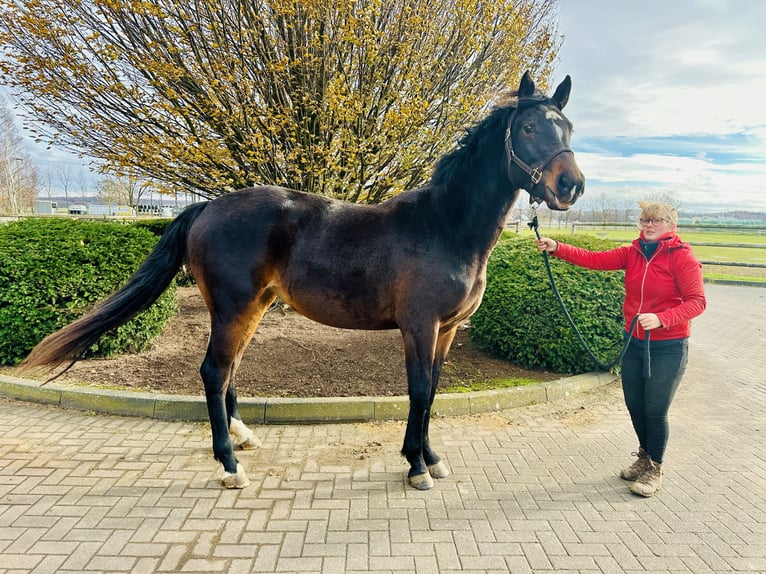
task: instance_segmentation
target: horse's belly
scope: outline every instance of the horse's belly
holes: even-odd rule
[[[310,319],[329,326],[348,329],[377,330],[398,328],[393,316],[379,301],[361,294],[343,293],[322,293],[314,290],[304,291],[292,288],[288,294],[277,290],[278,295],[282,301],[288,304],[299,313]]]
[[[396,322],[390,319],[385,319],[369,317],[357,317],[346,314],[342,312],[332,313],[322,312],[318,313],[314,310],[305,310],[298,307],[293,307],[300,313],[308,318],[328,326],[345,329],[366,330],[382,330],[399,328]]]

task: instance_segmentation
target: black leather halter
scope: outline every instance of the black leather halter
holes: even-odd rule
[[[567,146],[562,145],[555,149],[542,160],[532,167],[519,158],[514,151],[512,139],[512,129],[513,123],[519,111],[532,106],[542,104],[548,104],[552,105],[558,109],[558,107],[552,99],[544,97],[529,97],[527,98],[520,98],[516,107],[511,115],[506,129],[505,140],[505,146],[508,163],[508,170],[509,178],[513,181],[511,170],[514,164],[528,175],[532,184],[532,189],[527,189],[531,196],[542,201],[544,196],[535,195],[533,191],[535,187],[542,179],[543,171],[554,158],[562,153],[568,152],[573,154],[573,151]],[[524,186],[518,186],[525,189]]]

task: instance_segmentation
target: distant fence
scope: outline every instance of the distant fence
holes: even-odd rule
[[[17,215],[0,215],[0,224],[13,222],[25,219],[39,218],[40,219],[71,219],[91,221],[128,222],[143,221],[155,221],[159,219],[164,219],[160,216],[146,215],[131,216],[96,214],[27,214]]]
[[[760,226],[717,224],[708,224],[700,223],[698,224],[678,224],[677,227],[680,230],[713,231],[736,231],[754,233],[760,235],[766,235],[766,226]],[[571,224],[571,233],[575,234],[577,229],[602,229],[606,230],[610,229],[633,228],[637,228],[636,223],[622,222],[609,222],[605,223],[591,222],[575,222]]]
[[[505,229],[512,230],[514,230],[517,235],[520,232],[521,222],[520,220],[508,220],[505,224]]]

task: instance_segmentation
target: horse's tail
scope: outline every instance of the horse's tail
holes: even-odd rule
[[[190,228],[207,204],[203,202],[188,207],[170,223],[157,244],[139,268],[122,288],[94,308],[91,312],[58,331],[48,336],[35,346],[21,364],[22,370],[38,367],[53,367],[67,360],[74,360],[97,341],[101,335],[124,324],[140,312],[146,309],[159,298],[170,284],[187,256],[187,239]]]

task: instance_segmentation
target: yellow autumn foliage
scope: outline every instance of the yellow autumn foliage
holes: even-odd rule
[[[467,126],[479,118],[502,89],[514,87],[525,69],[531,70],[543,88],[559,44],[553,0],[347,0],[332,3],[320,0],[0,0],[1,81],[12,88],[31,120],[45,127],[45,139],[102,160],[116,172],[127,171],[157,180],[167,190],[185,190],[210,197],[259,183],[277,184],[354,201],[376,202],[427,180],[434,160],[451,148]]]

